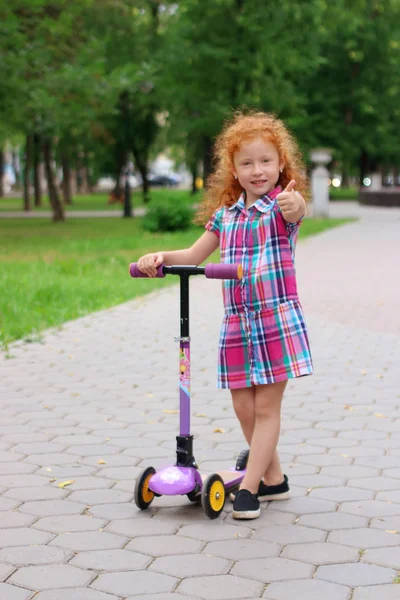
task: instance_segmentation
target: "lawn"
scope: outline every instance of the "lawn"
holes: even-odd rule
[[[185,232],[162,234],[150,234],[141,228],[142,219],[96,218],[69,219],[63,223],[54,224],[48,219],[0,219],[0,347],[5,348],[12,340],[23,339],[27,341],[40,339],[40,332],[46,328],[60,325],[69,320],[121,303],[177,281],[172,278],[150,281],[138,279],[133,281],[128,274],[128,265],[145,253],[161,249],[177,249],[191,245],[204,230],[194,227]],[[300,230],[300,239],[350,221],[343,219],[306,219]],[[214,253],[213,260],[218,261],[218,253]]]
[[[113,210],[122,212],[123,208],[121,203],[108,205],[109,193],[95,193],[91,195],[78,195],[73,198],[73,204],[65,207],[67,213],[70,211],[87,211],[92,210],[96,211]],[[169,199],[187,204],[199,201],[201,195],[193,196],[186,190],[168,189],[150,189],[150,199],[155,201]],[[23,211],[23,203],[22,198],[0,198],[0,212],[15,211]],[[140,189],[135,189],[131,191],[132,208],[142,207],[144,205],[142,193]],[[47,196],[43,196],[42,206],[37,208],[33,207],[32,212],[38,213],[51,210],[50,204]]]

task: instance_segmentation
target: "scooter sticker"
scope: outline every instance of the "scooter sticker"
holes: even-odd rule
[[[190,353],[188,348],[180,348],[180,386],[183,391],[188,395],[190,394]]]

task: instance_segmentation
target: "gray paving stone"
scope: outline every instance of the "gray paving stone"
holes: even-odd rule
[[[63,534],[59,535],[52,540],[51,545],[67,548],[76,551],[76,552],[90,550],[106,550],[116,548],[121,548],[128,542],[127,538],[102,531],[88,531],[84,532]]]
[[[282,582],[275,582],[270,584],[262,597],[271,600],[287,600],[291,598],[298,600],[320,600],[324,598],[331,600],[348,600],[350,589],[344,586],[315,579],[307,580],[302,580],[294,580]]]
[[[9,565],[4,564],[0,564],[0,582],[4,582],[11,574],[14,570],[14,567]]]
[[[355,479],[353,482],[348,482],[348,486],[375,491],[380,492],[378,491],[397,490],[399,487],[399,483],[398,479],[387,477],[382,476],[380,477],[376,477]]]
[[[131,551],[119,549],[112,549],[108,550],[101,549],[93,551],[82,551],[69,562],[69,565],[98,571],[119,571],[138,570],[145,569],[151,561],[150,557]]]
[[[40,566],[24,567],[19,569],[9,578],[8,582],[22,586],[26,586],[35,590],[43,590],[55,588],[59,588],[78,587],[85,586],[90,583],[94,576],[92,573],[84,571],[68,565],[50,565],[48,566]]]
[[[3,496],[1,497],[0,498],[0,512],[7,511],[15,509],[19,507],[21,503],[20,501],[14,500],[11,498],[7,498]]]
[[[183,553],[190,554],[200,552],[204,546],[204,542],[197,540],[174,535],[159,535],[161,536],[141,537],[137,537],[130,542],[126,547],[127,550],[140,552],[155,557],[159,557],[171,555],[178,555]]]
[[[54,533],[64,533],[81,532],[98,530],[102,528],[106,525],[107,521],[84,515],[78,515],[68,516],[60,515],[62,516],[49,517],[45,517],[35,522],[34,527],[37,529]]]
[[[4,548],[12,546],[19,546],[47,544],[54,536],[48,533],[27,528],[13,528],[8,530],[2,530],[0,538],[0,547]]]
[[[292,525],[268,527],[261,527],[254,532],[253,538],[256,539],[265,540],[284,545],[296,543],[303,543],[324,541],[326,537],[326,532],[301,526],[296,524],[297,525]]]
[[[113,489],[103,489],[99,490],[80,491],[72,492],[68,499],[71,501],[84,503],[88,505],[110,504],[131,502],[133,498],[133,494],[131,493]]]
[[[23,566],[36,565],[67,562],[67,561],[73,554],[72,552],[61,548],[52,547],[47,545],[33,545],[31,546],[19,546],[4,548],[0,551],[0,561],[17,566]]]
[[[124,572],[102,574],[93,582],[92,587],[102,591],[124,597],[131,596],[141,596],[150,590],[155,593],[158,592],[169,592],[173,590],[178,582],[176,578],[169,576],[147,571],[135,571],[134,581],[130,571]]]
[[[314,498],[320,498],[334,501],[335,502],[340,502],[358,500],[365,500],[372,499],[374,493],[369,490],[347,487],[336,487],[334,488],[320,488],[312,489],[310,493],[309,492],[309,497]]]
[[[208,600],[223,600],[256,598],[260,597],[264,586],[260,583],[232,575],[214,576],[194,577],[183,580],[176,589],[178,593],[192,595],[196,597]]]
[[[400,531],[400,516],[395,516],[391,517],[379,517],[371,519],[370,523],[370,527],[373,528],[388,530],[393,531]]]
[[[334,565],[324,566],[318,567],[316,574],[316,578],[325,580],[345,585],[352,587],[383,584],[392,582],[393,578],[396,574],[394,570],[367,564],[355,563],[356,564]]]
[[[35,522],[36,517],[29,515],[23,514],[17,511],[0,511],[0,529],[17,527],[21,527],[28,526]]]
[[[383,548],[369,550],[364,554],[362,558],[362,562],[381,566],[388,567],[398,570],[400,570],[400,546],[395,547]]]
[[[116,502],[114,503],[108,503],[91,506],[89,510],[91,515],[110,520],[114,519],[118,520],[131,519],[140,519],[145,518],[149,511],[140,511],[133,502]]]
[[[25,488],[37,486],[43,486],[47,485],[48,481],[45,477],[42,477],[35,474],[33,475],[28,474],[26,475],[0,475],[0,486],[6,488]]]
[[[121,519],[113,521],[106,526],[105,531],[127,536],[132,537],[139,537],[145,535],[151,536],[154,535],[173,534],[178,530],[179,526],[177,523],[165,521],[155,521],[154,519],[146,518],[142,518],[140,519]]]
[[[400,596],[400,590],[398,584],[394,584],[390,585],[377,585],[360,588],[355,589],[352,600],[381,600],[382,598],[385,600],[399,600]]]
[[[35,597],[35,600],[120,600],[116,596],[108,594],[88,588],[73,588],[71,589],[54,589],[41,592]]]
[[[0,598],[4,598],[4,600],[28,600],[33,597],[34,592],[27,590],[21,588],[7,583],[0,583]]]
[[[213,556],[208,556],[204,554],[191,554],[189,555],[179,555],[155,558],[157,559],[150,565],[149,570],[173,576],[182,579],[188,577],[212,575],[219,575],[228,573],[233,563],[225,559]]]
[[[219,520],[217,520],[210,522],[204,522],[198,525],[186,525],[180,528],[177,535],[192,538],[204,541],[213,541],[232,540],[239,537],[246,538],[250,536],[251,530],[246,528],[243,526],[235,526],[226,524]]]
[[[217,556],[235,561],[256,558],[260,558],[277,557],[281,551],[281,546],[275,543],[269,543],[265,541],[259,541],[255,539],[236,539],[229,541],[219,541],[208,543],[204,548],[203,552],[208,555]]]
[[[393,504],[389,504],[382,501],[368,500],[367,501],[349,502],[344,502],[340,505],[339,510],[340,512],[369,517],[400,515],[400,506]]]
[[[20,511],[31,515],[42,516],[48,516],[80,514],[86,509],[86,505],[66,500],[48,500],[44,501],[25,502],[19,509]]]
[[[326,513],[314,515],[304,515],[300,517],[299,524],[309,527],[316,528],[321,530],[332,531],[336,529],[351,529],[359,527],[362,527],[367,524],[367,518],[338,512],[334,512],[332,513]]]
[[[400,535],[396,534],[391,534],[377,529],[365,528],[358,528],[356,529],[350,529],[334,531],[329,534],[327,541],[356,547],[360,549],[373,548],[378,548],[382,546],[391,547],[400,544]]]
[[[65,490],[59,488],[55,488],[48,486],[46,487],[37,487],[19,488],[7,490],[5,494],[6,497],[13,498],[25,502],[31,501],[46,500],[58,499],[63,498],[67,496],[69,492]]]
[[[341,563],[354,562],[359,559],[359,555],[358,550],[341,545],[332,543],[321,543],[314,543],[287,545],[281,553],[281,557],[297,560],[317,565]]]
[[[327,513],[336,509],[336,503],[326,500],[304,497],[306,498],[290,498],[289,500],[280,502],[279,509],[282,512],[287,512],[299,515],[306,514]]]
[[[251,579],[254,579],[266,583],[282,580],[293,579],[310,578],[314,571],[314,566],[300,562],[283,558],[269,558],[265,559],[261,559],[241,560],[235,563],[231,571],[233,574]]]

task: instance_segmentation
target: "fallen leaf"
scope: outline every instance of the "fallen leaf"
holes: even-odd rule
[[[214,433],[226,433],[226,431],[222,428],[218,428],[218,427],[214,429],[213,432]]]
[[[165,409],[164,408],[163,413],[168,414],[178,414],[179,412],[179,410],[175,409]]]
[[[98,462],[98,464],[106,464],[106,461],[102,460],[104,459],[99,459]]]
[[[377,377],[378,379],[382,379],[384,377],[383,374],[378,374]]]
[[[52,472],[52,470],[53,469],[49,468],[44,469],[49,472]]]
[[[373,415],[377,418],[389,418],[386,415],[378,413],[376,413]]]
[[[111,438],[110,437],[106,437],[105,439],[106,441],[110,441]]]
[[[153,394],[152,393],[148,393],[147,396],[148,397],[153,397]]]
[[[194,415],[197,417],[206,417],[206,414],[202,413],[198,413]]]
[[[68,486],[75,482],[75,480],[66,480],[68,481],[60,482],[58,485],[59,488],[63,489]]]
[[[361,370],[361,374],[364,375],[368,372],[365,370]]]
[[[397,530],[385,530],[386,533],[395,534],[399,533],[399,531]]]
[[[344,408],[346,410],[350,411],[354,411],[357,409],[352,406],[350,405],[345,405]]]
[[[55,482],[56,480],[56,478],[52,478],[51,480],[50,478],[50,482]]]
[[[346,454],[340,454],[341,457],[347,458],[349,456]]]

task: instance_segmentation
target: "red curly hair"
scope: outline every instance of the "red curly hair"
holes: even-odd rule
[[[284,166],[277,183],[284,189],[293,178],[296,182],[296,188],[307,201],[309,197],[309,186],[305,168],[297,143],[282,121],[272,114],[252,111],[246,114],[242,112],[235,112],[232,118],[227,121],[214,146],[214,158],[215,168],[208,181],[203,202],[196,217],[196,221],[203,223],[209,219],[216,210],[222,207],[229,207],[236,203],[240,195],[244,191],[240,184],[233,174],[234,165],[233,158],[243,142],[248,142],[255,138],[260,137],[274,145]]]

